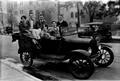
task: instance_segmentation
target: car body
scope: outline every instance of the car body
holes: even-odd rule
[[[96,35],[99,40],[99,41],[104,42],[102,41],[106,42],[104,41],[110,41],[112,38],[111,28],[110,24],[105,23],[101,22],[94,22],[90,23],[85,23],[89,26],[85,28],[84,29],[83,31],[79,31],[78,33],[78,37],[90,37],[94,35]]]
[[[67,62],[69,66],[68,67],[70,71],[76,78],[83,79],[88,79],[94,72],[94,68],[95,68],[93,63],[95,63],[100,66],[106,67],[112,63],[114,58],[112,51],[108,48],[108,46],[103,44],[99,45],[98,44],[98,43],[94,37],[92,39],[88,38],[77,38],[70,36],[69,38],[68,34],[66,37],[64,33],[64,36],[57,37],[54,39],[48,38],[45,36],[40,38],[42,39],[38,40],[37,40],[28,35],[19,33],[16,33],[12,35],[13,41],[18,40],[19,48],[18,52],[20,55],[21,62],[22,62],[24,66],[28,67],[32,66],[33,62],[33,59],[41,59],[48,62]],[[106,53],[103,53],[103,50],[106,50],[108,56],[109,54],[110,58],[106,63],[99,63],[100,60],[104,58],[101,57]],[[96,60],[91,60],[94,59]]]
[[[6,32],[7,34],[11,34],[13,31],[12,27],[8,27],[10,26],[6,27]]]

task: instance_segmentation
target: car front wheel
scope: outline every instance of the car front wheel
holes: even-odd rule
[[[31,67],[33,63],[33,58],[32,60],[31,53],[29,52],[24,52],[20,54],[20,59],[22,63],[24,66],[25,67]]]
[[[78,78],[79,79],[88,79],[94,72],[94,66],[91,60],[86,56],[79,56],[81,57],[75,56],[77,57],[72,57],[70,60],[70,66],[69,67],[70,71],[74,77]]]
[[[97,65],[101,67],[106,67],[110,65],[113,61],[114,59],[114,55],[112,51],[110,51],[112,50],[106,47],[104,47],[100,49],[99,52],[99,57],[96,58],[95,63]]]

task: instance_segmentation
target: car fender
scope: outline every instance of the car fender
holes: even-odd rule
[[[20,33],[16,33],[12,34],[12,42],[16,42],[14,41],[19,40],[20,36]]]
[[[112,46],[107,44],[101,44],[103,43],[99,44],[99,46],[104,47],[112,48]]]
[[[81,55],[81,54],[89,57],[91,55],[88,51],[79,49],[80,50],[72,50],[70,54],[73,56],[74,55],[79,55],[77,56]]]

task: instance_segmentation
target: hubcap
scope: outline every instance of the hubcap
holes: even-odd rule
[[[99,61],[99,63],[100,63],[104,64],[109,62],[110,58],[110,55],[108,51],[103,49],[101,49],[100,52],[100,57],[101,57]]]
[[[25,64],[29,64],[31,59],[29,53],[28,52],[24,52],[23,55],[23,60]]]
[[[73,66],[72,69],[74,70],[74,74],[75,73],[78,75],[82,76],[86,76],[89,69],[88,65],[89,67],[89,62],[88,64],[87,60],[79,59],[80,60],[76,60],[72,62]]]

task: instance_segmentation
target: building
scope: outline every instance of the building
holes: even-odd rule
[[[43,15],[45,18],[48,24],[51,24],[49,23],[53,20],[57,20],[57,9],[56,5],[57,7],[56,2],[49,1],[45,1],[35,0],[37,1],[32,1],[22,2],[22,1],[18,4],[19,8],[18,6],[19,13],[19,17],[23,16],[21,15],[27,15],[25,16],[29,17],[29,12],[31,9],[34,13],[35,20],[38,20],[40,14],[44,14]]]
[[[18,3],[15,1],[7,1],[7,23],[8,25],[6,26],[13,27],[11,28],[16,29],[17,28],[18,29],[19,20],[19,16]]]
[[[38,0],[32,1],[34,0],[26,1],[21,1],[19,2],[15,1],[10,1],[9,0],[4,2],[7,2],[6,12],[7,14],[7,20],[10,25],[11,22],[11,26],[13,22],[13,25],[17,26],[20,20],[20,17],[23,15],[27,15],[25,16],[29,17],[29,11],[32,10],[34,12],[35,20],[38,20],[39,16],[39,14],[43,14],[45,18],[45,19],[50,26],[52,20],[53,21],[58,21],[58,6],[60,6],[60,14],[63,14],[64,15],[64,19],[71,25],[75,26],[78,21],[77,20],[78,17],[77,14],[78,16],[77,12],[77,8],[76,4],[79,3],[80,3],[81,6],[80,7],[81,10],[83,6],[82,2],[71,1],[67,2],[60,2],[60,4],[58,4],[58,1],[50,1],[46,0],[44,1]],[[79,23],[84,23],[84,19],[80,18],[82,19],[82,22]]]
[[[2,28],[6,25],[7,19],[7,5],[6,1],[0,0],[0,28]]]
[[[65,2],[60,4],[60,14],[63,14],[64,15],[64,19],[69,23],[69,27],[72,27],[70,26],[75,27],[76,27],[76,23],[78,23],[78,12],[77,4],[79,4],[79,10],[81,14],[81,11],[84,12],[83,7],[83,3],[79,1],[80,2],[76,1],[68,1],[70,2]],[[79,16],[80,18],[80,22],[79,23],[87,23],[88,21],[87,17],[88,19],[88,17],[85,13],[84,15],[86,16],[82,17],[84,16]]]

